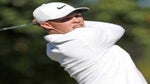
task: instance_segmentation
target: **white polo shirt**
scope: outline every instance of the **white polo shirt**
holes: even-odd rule
[[[147,84],[147,83],[142,75],[136,67],[128,53],[117,45],[114,44],[121,38],[125,31],[121,26],[113,24],[101,22],[91,21],[85,21],[85,27],[83,28],[78,28],[68,33],[64,34],[58,34],[46,35],[45,38],[49,43],[47,45],[47,54],[51,59],[60,63],[70,75],[72,77],[80,84]]]

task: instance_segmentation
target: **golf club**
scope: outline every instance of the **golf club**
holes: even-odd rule
[[[0,28],[0,31],[10,30],[11,29],[22,28],[28,26],[35,25],[32,23],[25,23],[27,24],[17,25],[19,26],[14,26],[10,27]]]

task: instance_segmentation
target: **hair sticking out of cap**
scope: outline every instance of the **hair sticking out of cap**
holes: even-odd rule
[[[40,25],[39,24],[36,20],[37,19],[33,19],[32,22],[32,24],[36,25]]]

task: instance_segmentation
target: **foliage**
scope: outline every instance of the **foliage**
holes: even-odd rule
[[[150,82],[150,62],[149,64],[150,56],[150,28],[150,13],[149,8],[143,8],[138,5],[136,0],[79,0],[81,1],[73,0],[20,0],[0,0],[0,27],[6,27],[11,26],[18,25],[31,22],[33,18],[32,16],[32,12],[35,8],[43,3],[54,1],[60,1],[65,2],[71,4],[76,7],[79,6],[88,6],[90,9],[90,11],[84,14],[86,20],[95,20],[114,23],[121,25],[126,29],[126,33],[122,39],[118,43],[130,53],[137,66],[142,72],[148,81]],[[36,26],[29,26],[29,27],[0,32],[0,51],[1,49],[0,56],[0,84],[76,84],[75,80],[70,78],[68,74],[60,67],[58,63],[52,61],[46,56],[45,51],[45,45],[46,43],[43,37],[45,35],[45,31]]]

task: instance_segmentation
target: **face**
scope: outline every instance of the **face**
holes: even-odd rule
[[[44,26],[46,25],[41,25],[42,27],[46,29],[49,34],[63,34],[71,31],[77,28],[85,27],[84,26],[84,20],[82,16],[81,17],[81,13],[77,12],[74,12],[65,17],[59,19],[47,21],[46,24],[48,25]]]

